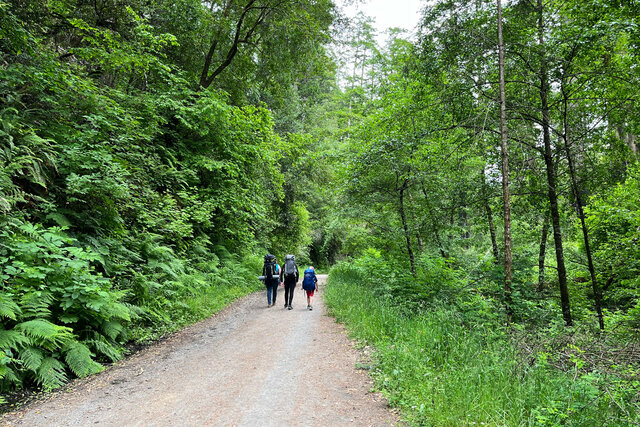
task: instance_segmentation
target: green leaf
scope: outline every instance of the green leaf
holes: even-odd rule
[[[12,298],[7,295],[0,294],[0,317],[8,318],[12,320],[16,320],[16,315],[21,314],[21,310],[19,306],[14,302]]]
[[[8,330],[0,329],[0,350],[9,349],[15,349],[21,344],[28,342],[28,339],[20,332],[13,330]]]
[[[18,355],[18,359],[22,361],[24,367],[29,370],[36,372],[39,367],[44,359],[44,354],[42,350],[38,348],[32,346],[28,346],[21,349]]]
[[[65,342],[71,338],[71,328],[56,325],[44,319],[36,319],[21,323],[20,323],[14,328],[28,337],[32,338],[33,341],[50,349],[60,348]]]
[[[36,373],[36,380],[42,385],[45,390],[52,390],[61,386],[67,381],[64,365],[58,360],[52,357],[48,357],[43,359]]]
[[[73,341],[65,347],[65,361],[74,374],[80,378],[99,372],[103,369],[101,365],[96,362],[92,359],[93,354],[87,346],[77,341]]]

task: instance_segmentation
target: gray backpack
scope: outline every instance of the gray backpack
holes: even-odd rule
[[[284,268],[284,277],[287,278],[291,279],[291,278],[295,279],[296,272],[297,268],[295,261],[295,256],[293,255],[286,255],[285,257]]]

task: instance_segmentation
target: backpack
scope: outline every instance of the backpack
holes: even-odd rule
[[[273,254],[267,254],[264,258],[264,264],[263,268],[265,279],[265,283],[274,279],[278,277],[276,258]]]
[[[284,268],[284,277],[290,279],[295,279],[297,269],[295,261],[295,256],[293,255],[286,255],[285,257]]]
[[[311,291],[315,290],[316,286],[316,278],[315,271],[311,269],[306,269],[304,273],[304,278],[302,283],[302,287],[304,290]]]

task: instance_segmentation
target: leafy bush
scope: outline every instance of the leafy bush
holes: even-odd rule
[[[132,320],[132,308],[120,302],[125,292],[111,290],[111,281],[95,272],[90,263],[98,257],[91,250],[81,248],[58,227],[46,228],[15,219],[4,221],[0,235],[0,276],[2,283],[0,294],[0,315],[1,319],[0,346],[5,356],[2,360],[1,390],[6,391],[11,385],[34,382],[49,390],[62,385],[69,373],[82,377],[101,370],[101,366],[96,360],[116,360],[122,355],[120,344],[126,336],[125,325]]]
[[[456,306],[445,304],[411,314],[392,301],[381,297],[377,289],[370,286],[367,278],[357,266],[342,264],[331,271],[325,297],[332,315],[345,324],[356,339],[374,349],[372,374],[378,387],[388,398],[391,404],[400,407],[410,425],[567,425],[578,426],[599,424],[626,425],[640,421],[640,407],[637,397],[639,383],[625,379],[624,372],[617,374],[586,370],[583,354],[577,347],[568,346],[567,372],[557,369],[559,358],[550,352],[540,351],[534,354],[524,354],[500,323],[489,319],[469,324]]]
[[[599,283],[605,288],[603,293],[604,303],[611,307],[630,309],[628,319],[631,325],[637,328],[640,324],[640,310],[637,303],[640,297],[640,168],[636,167],[630,174],[626,182],[615,187],[602,196],[593,199],[586,210],[588,225],[591,231],[593,240],[592,247],[595,264],[599,270],[598,275]]]

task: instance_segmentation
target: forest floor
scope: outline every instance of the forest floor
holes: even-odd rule
[[[294,295],[293,310],[283,310],[284,290],[280,287],[275,307],[267,308],[265,292],[256,293],[243,298],[215,316],[182,330],[161,343],[147,348],[116,364],[98,375],[71,383],[65,389],[3,416],[4,425],[55,426],[115,425],[122,426],[345,426],[386,426],[399,424],[399,417],[390,410],[381,394],[371,392],[372,382],[365,372],[356,369],[356,363],[363,362],[363,354],[354,348],[343,327],[327,316],[322,298],[314,297],[314,311],[306,310],[306,298],[299,285]],[[320,297],[326,276],[320,276]]]

